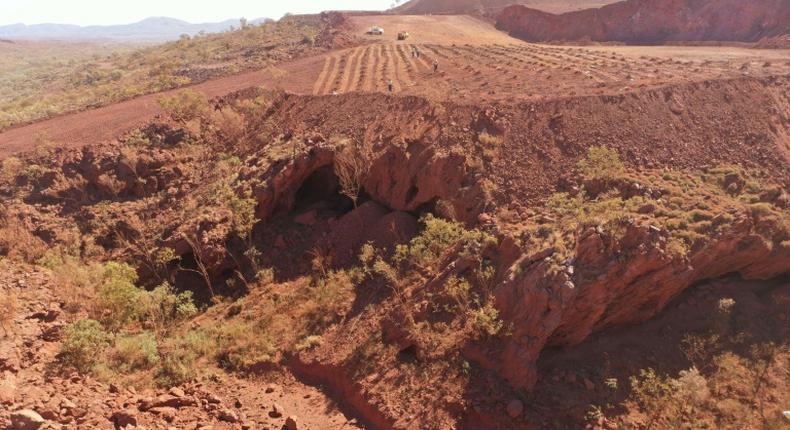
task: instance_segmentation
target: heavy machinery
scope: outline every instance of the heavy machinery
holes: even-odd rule
[[[405,31],[402,31],[397,34],[397,40],[401,41],[406,40],[410,37],[409,33]]]

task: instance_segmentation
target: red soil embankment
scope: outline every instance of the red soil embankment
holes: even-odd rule
[[[656,44],[680,41],[724,41],[757,42],[763,39],[790,33],[790,0],[629,0],[600,8],[555,15],[522,6],[512,6],[504,10],[498,18],[497,27],[517,37],[530,41],[571,41],[575,40],[614,41],[636,44]]]

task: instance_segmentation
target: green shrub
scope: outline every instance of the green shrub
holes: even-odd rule
[[[141,334],[133,336],[123,336],[117,338],[114,346],[109,355],[110,362],[114,370],[123,373],[128,373],[138,370],[146,370],[155,366],[160,360],[157,341],[153,333],[145,332]]]
[[[194,379],[196,375],[195,368],[196,355],[191,351],[187,350],[173,350],[161,360],[161,363],[156,373],[156,380],[158,385],[166,387],[181,385]]]
[[[165,282],[150,292],[146,293],[141,296],[143,311],[146,320],[152,323],[157,332],[164,331],[177,322],[193,317],[198,311],[193,301],[193,295],[192,291],[185,291],[177,294],[171,285]]]
[[[256,275],[256,281],[260,284],[264,286],[273,284],[275,281],[275,273],[273,268],[267,268],[258,271]]]
[[[182,123],[188,122],[198,118],[205,114],[209,110],[208,98],[202,93],[191,90],[183,90],[171,96],[163,96],[159,98],[159,103],[165,113],[175,121]]]
[[[298,343],[296,344],[295,349],[298,351],[302,351],[306,350],[311,349],[322,344],[323,340],[322,336],[312,335],[306,337]]]
[[[218,327],[213,334],[217,340],[218,348],[216,355],[219,365],[228,370],[242,370],[256,363],[271,359],[275,350],[268,337],[258,324],[248,321],[231,321]]]
[[[340,270],[328,272],[326,276],[319,278],[316,285],[310,290],[311,294],[310,300],[311,304],[306,311],[309,326],[315,329],[324,328],[339,318],[347,314],[350,309],[354,294],[355,286],[357,280],[356,273],[351,271]]]
[[[63,363],[74,368],[83,373],[89,372],[93,368],[100,358],[102,353],[110,344],[111,336],[106,332],[98,321],[88,319],[78,321],[66,327],[64,339],[61,345],[60,355]]]
[[[157,384],[163,386],[173,386],[182,384],[196,378],[195,365],[197,360],[203,357],[213,356],[217,350],[217,341],[216,336],[203,330],[192,330],[179,337],[167,338],[161,351],[167,351],[161,355],[156,373]]]
[[[588,148],[588,153],[586,158],[581,160],[577,163],[577,168],[586,180],[601,180],[608,181],[622,176],[625,172],[625,168],[616,150],[602,146],[596,146]]]
[[[500,318],[497,310],[491,301],[485,304],[486,305],[471,312],[470,318],[471,320],[477,336],[497,336],[502,330],[504,325]]]
[[[116,332],[132,321],[140,317],[143,307],[141,301],[144,291],[134,285],[137,279],[136,270],[127,264],[111,262],[104,265],[103,282],[97,292],[95,313],[97,317],[107,329]]]
[[[393,261],[399,267],[404,261],[414,266],[423,266],[432,264],[445,252],[451,247],[462,242],[465,248],[477,246],[481,247],[496,240],[491,236],[477,230],[467,230],[459,223],[438,218],[429,213],[421,219],[424,228],[420,235],[412,239],[408,245],[398,245]]]

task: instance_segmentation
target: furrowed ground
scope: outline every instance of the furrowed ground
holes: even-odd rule
[[[276,67],[207,81],[192,88],[213,98],[252,86],[262,85],[299,94],[321,95],[356,92],[386,92],[390,79],[396,95],[410,95],[438,101],[448,100],[464,104],[487,102],[514,103],[596,95],[621,95],[684,83],[751,77],[781,76],[790,73],[790,50],[760,50],[726,47],[584,47],[550,46],[523,43],[499,32],[488,23],[464,16],[417,17],[381,16],[350,17],[348,25],[352,36],[361,38],[360,46],[302,58],[288,62],[279,57],[264,56],[262,61],[280,58]],[[17,151],[50,141],[62,145],[79,144],[88,140],[109,141],[161,113],[156,102],[159,96],[152,95],[0,132],[0,156],[6,156]],[[369,25],[386,25],[389,34],[383,36],[369,36],[362,34]],[[405,29],[415,36],[404,42],[395,41],[395,32]],[[303,40],[286,32],[298,46]],[[439,62],[439,72],[433,73],[433,61]],[[274,30],[246,30],[252,34]],[[413,57],[413,49],[420,52],[420,58]],[[245,31],[236,36],[244,40]],[[260,42],[253,38],[244,43]],[[226,73],[226,67],[217,66]]]

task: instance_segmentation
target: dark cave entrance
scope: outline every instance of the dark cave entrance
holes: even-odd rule
[[[318,169],[305,179],[294,195],[292,208],[291,211],[295,213],[311,209],[322,209],[329,210],[343,214],[351,211],[354,207],[354,203],[352,199],[342,193],[340,181],[334,171],[333,166],[329,165]],[[362,192],[358,203],[362,203]]]

